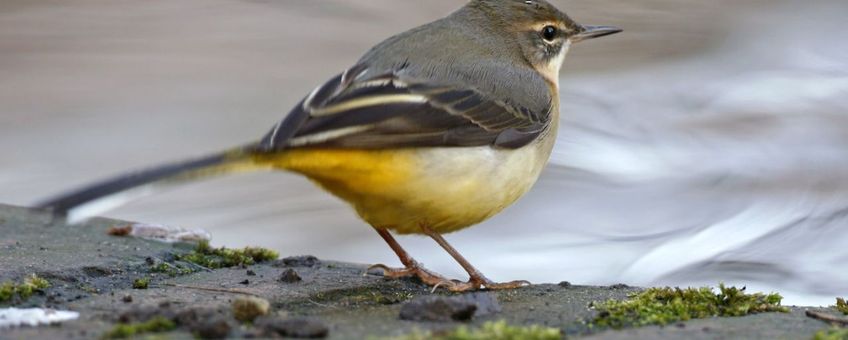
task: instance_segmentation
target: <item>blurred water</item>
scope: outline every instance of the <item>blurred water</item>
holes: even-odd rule
[[[575,46],[563,73],[562,97],[564,122],[552,164],[532,193],[504,213],[479,226],[447,237],[474,263],[492,278],[549,282],[701,285],[722,281],[760,290],[778,290],[793,304],[829,304],[848,287],[848,109],[848,46],[841,34],[848,5],[840,0],[799,1],[729,0],[710,2],[658,0],[619,2],[608,0],[591,2],[559,1],[580,22],[624,26],[626,33]],[[0,189],[0,202],[24,204],[113,173],[212,151],[256,138],[311,88],[355,60],[366,48],[393,33],[439,17],[460,5],[461,1],[224,1],[41,1],[5,0],[0,3]],[[305,253],[354,262],[397,262],[388,247],[345,206],[295,175],[275,173],[219,179],[145,199],[114,212],[111,217],[210,229],[217,244],[272,246],[286,254]],[[410,252],[437,271],[462,278],[462,271],[429,240],[413,237],[400,239]]]

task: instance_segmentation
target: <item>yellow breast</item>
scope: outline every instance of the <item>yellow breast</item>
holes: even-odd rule
[[[527,192],[536,180],[549,157],[553,141],[552,137],[516,150],[495,149],[490,147],[442,148],[414,148],[390,150],[305,149],[288,151],[274,156],[264,156],[256,162],[303,174],[328,191],[350,203],[364,220],[375,227],[391,229],[401,234],[420,233],[420,226],[425,225],[440,233],[452,232],[478,223],[501,211]]]

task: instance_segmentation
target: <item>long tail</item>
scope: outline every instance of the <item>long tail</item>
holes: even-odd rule
[[[253,152],[253,147],[243,147],[192,160],[166,165],[121,176],[100,182],[54,198],[37,205],[40,208],[51,211],[57,215],[64,215],[70,223],[75,223],[121,205],[133,199],[147,195],[165,187],[189,181],[232,173],[239,171],[260,169],[252,162]]]

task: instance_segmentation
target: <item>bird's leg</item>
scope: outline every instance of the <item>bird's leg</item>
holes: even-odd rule
[[[424,283],[431,286],[441,286],[439,285],[452,286],[453,282],[441,276],[426,269],[411,257],[399,244],[389,232],[388,230],[374,228],[392,249],[396,254],[405,268],[391,268],[382,264],[377,264],[368,268],[368,272],[374,269],[378,269],[382,270],[385,277],[394,278],[410,277],[414,276],[419,278]]]
[[[421,228],[423,232],[434,240],[456,260],[468,273],[470,277],[469,281],[465,283],[455,283],[446,287],[452,291],[461,291],[474,290],[482,288],[493,290],[508,289],[514,289],[531,284],[523,280],[501,283],[497,283],[492,281],[487,278],[478,270],[472,265],[438,233],[433,231],[427,227],[422,225]]]

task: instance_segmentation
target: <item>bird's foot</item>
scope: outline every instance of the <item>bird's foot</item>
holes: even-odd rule
[[[382,271],[384,277],[394,279],[410,277],[416,277],[424,283],[430,286],[438,286],[443,284],[446,282],[454,282],[440,275],[430,271],[416,263],[404,268],[392,268],[382,264],[371,265],[367,270],[367,272],[371,272],[373,270],[378,270]]]
[[[500,290],[520,288],[531,284],[527,281],[521,280],[501,283],[497,283],[490,280],[481,275],[472,278],[466,282],[448,279],[440,275],[430,271],[416,263],[411,264],[413,265],[403,268],[392,268],[382,264],[376,264],[368,268],[368,272],[375,270],[381,270],[384,277],[395,279],[409,277],[416,277],[429,286],[433,287],[433,291],[439,288],[443,288],[453,292],[462,292],[475,291],[483,289],[490,290]]]

